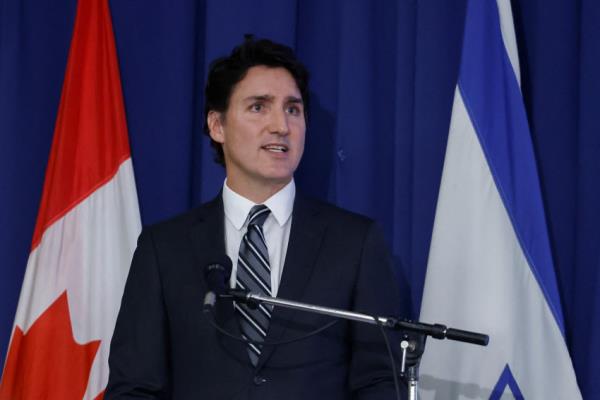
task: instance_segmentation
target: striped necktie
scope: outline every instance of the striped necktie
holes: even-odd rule
[[[256,205],[249,211],[247,231],[241,241],[238,259],[236,282],[236,287],[255,293],[271,296],[271,273],[267,248],[262,226],[271,211],[265,205]],[[262,304],[254,309],[240,303],[234,303],[236,310],[240,316],[240,321],[242,336],[249,340],[260,341],[265,339],[271,316],[272,306]],[[257,365],[261,350],[261,346],[249,343],[248,351],[252,365]]]

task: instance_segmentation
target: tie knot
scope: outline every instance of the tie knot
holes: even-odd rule
[[[248,225],[255,225],[262,226],[269,214],[270,210],[267,206],[263,205],[255,205],[250,211],[248,217]]]

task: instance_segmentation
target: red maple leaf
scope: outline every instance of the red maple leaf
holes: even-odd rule
[[[94,341],[81,345],[74,341],[66,290],[58,298],[33,324],[26,334],[17,326],[15,330],[7,358],[4,372],[0,386],[0,400],[26,400],[33,399],[56,400],[67,400],[74,399],[81,400],[85,393],[93,361],[101,341]]]

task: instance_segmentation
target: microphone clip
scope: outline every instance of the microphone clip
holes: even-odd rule
[[[252,297],[248,291],[241,289],[229,289],[224,293],[219,295],[219,299],[229,299],[236,302],[245,304],[251,309],[257,309],[260,303],[260,302]]]

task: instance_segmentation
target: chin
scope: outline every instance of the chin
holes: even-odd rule
[[[269,168],[264,169],[262,175],[267,179],[271,180],[286,181],[290,180],[294,173],[295,169],[288,166],[284,166],[278,165],[280,166],[273,166]]]
[[[263,177],[265,181],[276,184],[286,184],[291,180],[293,176],[293,172],[287,171],[284,173],[276,173],[264,174]]]

